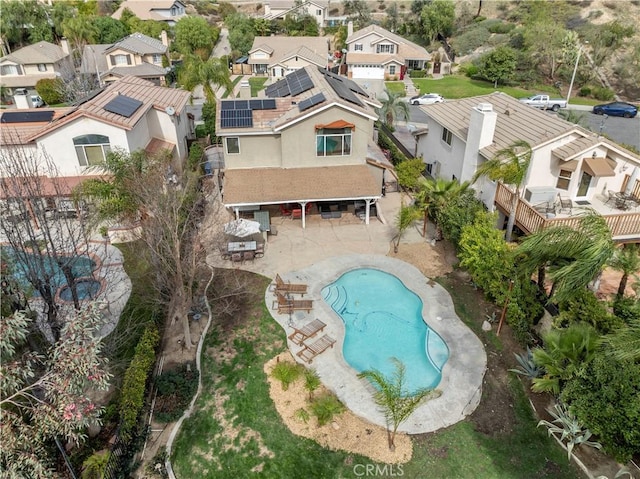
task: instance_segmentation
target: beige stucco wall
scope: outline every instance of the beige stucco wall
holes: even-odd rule
[[[274,167],[281,167],[281,162],[280,135],[254,135],[252,136],[238,136],[239,140],[240,150],[240,154],[227,154],[226,149],[226,137],[224,141],[225,165],[227,169]]]
[[[358,50],[358,53],[377,53],[377,45],[371,45],[371,42],[381,40],[381,36],[373,32],[353,42],[349,43],[348,48],[349,52],[355,52],[355,44],[362,44],[363,46],[362,51]],[[390,40],[385,39],[380,42],[382,44],[390,44],[394,45],[394,54],[398,54],[398,45]]]

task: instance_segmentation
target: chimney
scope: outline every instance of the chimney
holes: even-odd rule
[[[479,160],[479,150],[492,144],[494,137],[497,120],[497,114],[490,103],[480,103],[476,107],[472,108],[469,121],[469,125],[460,180],[462,182],[471,180],[477,169]]]
[[[68,40],[66,38],[62,38],[60,41],[60,45],[62,50],[65,55],[70,55],[70,49]]]
[[[162,44],[168,49],[170,45],[169,46],[169,41],[167,33],[165,30],[162,30],[160,37]]]
[[[347,38],[349,38],[352,34],[353,36],[353,22],[351,21],[349,21],[347,25]]]
[[[269,3],[265,3],[264,6],[265,11],[264,16],[266,17],[270,15],[271,13],[271,8]]]

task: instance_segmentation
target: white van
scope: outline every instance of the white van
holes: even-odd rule
[[[30,95],[31,105],[32,103],[33,107],[38,108],[43,107],[45,104],[41,97],[39,95],[35,94],[34,95]],[[25,88],[19,88],[15,90],[14,95],[25,96],[29,94],[28,90]]]

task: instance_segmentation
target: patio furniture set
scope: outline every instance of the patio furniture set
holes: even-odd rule
[[[256,241],[243,241],[241,242],[233,241],[227,243],[226,250],[221,251],[223,259],[228,259],[234,262],[252,261],[256,258],[260,258],[264,256],[264,244]]]
[[[624,211],[634,208],[638,207],[640,204],[640,200],[636,199],[633,195],[620,192],[615,192],[609,189],[608,194],[608,198],[605,204],[612,202],[614,203],[615,208]]]
[[[293,332],[287,338],[297,345],[303,347],[296,354],[304,361],[310,364],[315,357],[334,345],[336,340],[329,335],[325,334],[312,342],[309,341],[319,333],[323,331],[327,324],[318,319],[316,319],[300,327],[296,326],[292,326]],[[284,282],[277,273],[275,282],[271,285],[270,289],[276,296],[276,300],[273,301],[272,309],[277,309],[279,314],[291,314],[295,311],[303,310],[309,313],[313,307],[313,300],[303,299],[293,299],[290,295],[297,294],[304,296],[307,292],[307,284]]]

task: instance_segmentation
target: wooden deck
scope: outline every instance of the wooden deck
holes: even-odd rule
[[[578,227],[580,214],[579,208],[574,207],[571,215],[559,215],[552,218],[548,218],[523,199],[519,197],[516,208],[516,225],[526,233],[530,234],[555,225],[565,225],[571,227]],[[615,242],[640,242],[640,212],[623,212],[612,214],[598,211],[599,208],[594,208],[603,216],[610,229]],[[503,213],[508,216],[511,210],[514,192],[499,182],[494,201],[498,209]]]

